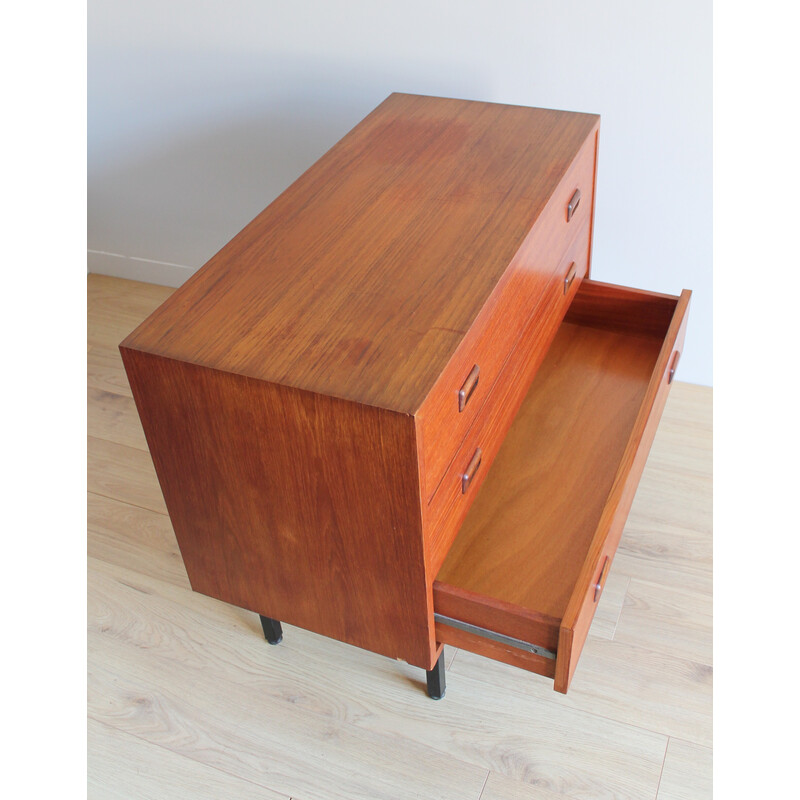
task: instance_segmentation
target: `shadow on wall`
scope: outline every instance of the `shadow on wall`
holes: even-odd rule
[[[140,137],[124,129],[124,114],[93,157],[90,137],[88,192],[88,235],[91,270],[175,285],[193,273],[393,90],[459,96],[475,93],[474,81],[465,80],[462,87],[421,86],[417,76],[395,76],[368,84],[342,80],[333,91],[330,74],[323,80],[304,79],[294,93],[271,98],[268,90],[244,103],[241,94],[230,104],[218,87],[203,107],[195,103],[191,112],[170,120],[168,111],[160,119],[155,108],[149,125]],[[94,115],[102,114],[102,103],[94,101]],[[170,269],[150,262],[178,265]],[[124,111],[133,113],[133,100]]]

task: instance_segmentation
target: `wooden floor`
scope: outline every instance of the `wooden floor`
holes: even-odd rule
[[[257,615],[191,592],[117,350],[117,344],[172,292],[169,288],[92,275],[88,284],[89,797],[94,798],[234,798],[490,800],[620,799],[697,800],[711,797],[712,678],[711,389],[675,383],[569,695],[556,694],[547,679],[459,650],[447,649],[447,696],[438,703],[426,697],[423,671],[284,624],[284,641],[277,647],[265,643]]]

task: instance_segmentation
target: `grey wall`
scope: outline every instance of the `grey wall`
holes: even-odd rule
[[[275,2],[268,0],[139,0],[135,3],[89,0],[88,234],[90,271],[178,286],[386,95],[399,91],[600,113],[602,117],[593,265],[594,278],[676,294],[685,287],[695,291],[680,379],[711,385],[711,177],[711,3],[705,0],[651,3],[640,0],[497,0],[493,2],[426,0]]]

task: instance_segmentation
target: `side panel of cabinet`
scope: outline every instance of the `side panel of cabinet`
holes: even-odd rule
[[[414,419],[409,416],[259,381],[121,347],[131,387],[192,588],[212,597],[429,670],[435,659],[430,597],[426,587]]]

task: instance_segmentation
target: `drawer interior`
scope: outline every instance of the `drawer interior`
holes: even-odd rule
[[[598,576],[589,561],[612,556],[616,546],[608,521],[615,521],[620,533],[622,524],[608,504],[621,502],[624,486],[632,481],[631,498],[650,445],[641,431],[656,426],[663,402],[655,402],[661,393],[665,396],[675,348],[679,347],[689,292],[678,298],[585,281],[579,290],[503,444],[439,572],[433,588],[438,640],[481,652],[553,677],[563,639],[561,629],[571,603],[579,607],[590,580],[603,584],[609,563]]]

